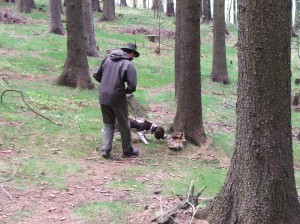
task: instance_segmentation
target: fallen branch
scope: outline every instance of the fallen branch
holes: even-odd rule
[[[26,102],[22,91],[9,89],[7,90],[6,90],[2,93],[1,98],[1,104],[3,101],[3,99],[2,99],[5,93],[10,91],[11,92],[16,92],[20,93],[23,101],[28,108],[32,111],[38,115],[42,117],[50,122],[59,126],[62,126],[62,124],[59,124],[55,122],[41,114],[36,111],[29,106],[27,102]]]
[[[2,185],[0,185],[0,187],[3,191],[10,199],[12,202],[13,200],[13,199],[11,195],[6,191]]]
[[[188,209],[191,205],[194,209],[198,204],[198,199],[206,187],[207,186],[203,187],[197,195],[194,195],[194,186],[190,187],[189,193],[186,199],[184,199],[181,201],[176,205],[169,211],[163,215],[159,217],[152,219],[151,222],[153,222],[157,221],[157,224],[166,224],[170,222],[176,215],[177,211],[181,209]]]
[[[2,80],[6,82],[6,84],[10,84],[9,83],[5,78],[1,77],[0,76],[0,81],[1,85],[3,85],[2,82]]]
[[[3,182],[7,182],[13,179],[18,170],[19,169],[16,169],[10,178],[7,179]]]

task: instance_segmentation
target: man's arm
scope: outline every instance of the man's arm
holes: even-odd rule
[[[131,62],[128,66],[126,73],[127,83],[126,93],[129,94],[130,94],[136,91],[137,81],[137,77],[135,68]]]
[[[93,77],[99,82],[101,83],[102,76],[103,72],[103,65],[106,59],[106,57],[101,63],[101,65],[95,69],[93,73]]]

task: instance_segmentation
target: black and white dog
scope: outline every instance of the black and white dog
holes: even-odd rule
[[[161,126],[156,125],[146,120],[137,120],[130,118],[130,124],[131,130],[137,134],[141,141],[143,141],[144,144],[149,144],[149,142],[147,140],[145,135],[149,133],[154,134],[154,137],[157,139],[166,139],[165,131],[163,127]],[[115,134],[120,132],[118,124],[116,124],[115,133]]]

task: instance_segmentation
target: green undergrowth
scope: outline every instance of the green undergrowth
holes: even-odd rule
[[[75,215],[78,217],[84,218],[87,222],[85,223],[106,223],[110,219],[109,223],[114,224],[124,223],[124,217],[126,217],[132,212],[137,211],[136,207],[131,206],[126,203],[115,201],[117,202],[93,202],[85,204],[82,205],[75,208],[74,211]]]

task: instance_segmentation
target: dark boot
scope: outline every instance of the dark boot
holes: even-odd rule
[[[139,154],[139,149],[135,148],[131,148],[130,151],[126,152],[123,152],[123,157],[127,157],[138,156]]]

